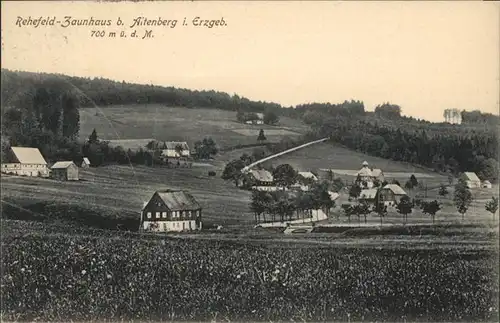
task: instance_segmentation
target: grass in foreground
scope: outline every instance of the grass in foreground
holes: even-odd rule
[[[1,281],[3,305],[2,312],[4,320],[110,320],[129,319],[152,320],[238,320],[267,321],[271,320],[344,321],[493,321],[498,318],[498,275],[496,257],[490,252],[474,250],[386,250],[325,247],[299,248],[250,246],[231,242],[164,239],[123,238],[82,236],[30,234],[21,238],[11,235],[3,238],[2,275]]]

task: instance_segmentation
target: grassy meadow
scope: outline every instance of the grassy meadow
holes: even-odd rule
[[[250,193],[246,191],[235,189],[232,183],[223,181],[219,173],[214,177],[209,177],[208,172],[213,167],[173,168],[153,168],[142,166],[134,166],[116,165],[80,170],[81,181],[75,182],[60,182],[49,179],[7,176],[1,176],[2,199],[24,205],[40,201],[54,203],[75,204],[88,208],[96,208],[117,216],[134,217],[138,220],[140,210],[144,202],[149,200],[155,190],[164,189],[183,189],[193,194],[203,207],[203,217],[206,222],[224,225],[232,224],[245,225],[254,220],[248,209]]]
[[[236,122],[236,112],[213,109],[195,109],[168,107],[158,104],[136,105],[114,106],[103,108],[80,108],[80,139],[86,139],[95,128],[101,139],[109,140],[126,139],[143,139],[152,138],[165,141],[186,141],[192,147],[193,143],[207,136],[211,136],[221,148],[231,147],[240,144],[255,144],[260,129],[264,129],[267,139],[271,142],[278,141],[285,136],[295,137],[308,131],[308,127],[300,121],[285,117],[281,118],[278,126],[259,125],[249,125]]]

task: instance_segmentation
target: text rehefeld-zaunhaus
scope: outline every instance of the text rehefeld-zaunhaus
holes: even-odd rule
[[[177,25],[186,26],[190,26],[211,28],[228,26],[223,17],[219,19],[207,19],[197,16],[191,19],[185,17],[181,20],[175,19],[164,19],[160,17],[153,19],[141,16],[134,18],[129,22],[124,21],[121,17],[114,19],[99,19],[92,17],[82,19],[71,16],[65,16],[61,19],[59,19],[55,16],[51,17],[31,17],[33,16],[24,17],[18,16],[15,24],[19,27],[34,27],[34,28],[50,26],[59,26],[64,28],[71,27],[86,26],[105,27],[109,27],[113,25],[130,28],[152,26],[175,28]]]

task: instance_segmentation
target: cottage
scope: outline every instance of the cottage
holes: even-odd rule
[[[7,163],[2,163],[0,172],[14,175],[33,176],[40,176],[47,177],[49,172],[45,159],[37,148],[25,147],[11,147],[6,156]]]
[[[481,182],[477,175],[473,172],[464,172],[461,177],[462,180],[464,180],[468,188],[480,188],[481,186]]]
[[[380,201],[384,203],[384,205],[389,206],[394,206],[398,204],[403,196],[407,196],[407,194],[399,185],[395,184],[388,184],[381,189],[380,194]]]
[[[270,187],[274,186],[274,180],[273,176],[269,171],[265,170],[251,170],[247,172],[243,178],[241,185],[247,186],[260,187]]]
[[[86,157],[84,157],[82,162],[81,165],[82,168],[89,168],[90,166],[90,162],[88,158]]]
[[[71,161],[59,161],[54,164],[51,168],[51,175],[50,173],[51,178],[53,178],[57,180],[66,181],[77,181],[79,180],[78,171],[79,171],[77,166]]]
[[[156,191],[147,204],[146,202],[141,212],[141,230],[148,231],[166,232],[171,231],[186,231],[201,230],[202,226],[201,215],[202,209],[200,205],[192,195],[184,191],[172,190]]]
[[[177,142],[171,141],[169,142],[165,142],[163,146],[163,148],[161,152],[161,156],[165,158],[171,158],[190,157],[190,149],[187,143],[185,142]]]
[[[368,203],[374,203],[376,197],[377,191],[377,189],[373,188],[369,188],[371,189],[365,189],[361,190],[358,200],[360,201],[364,201]]]
[[[486,180],[484,182],[483,180],[482,187],[485,188],[492,188],[492,185],[490,181]]]

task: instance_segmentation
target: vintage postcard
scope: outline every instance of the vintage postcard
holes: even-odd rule
[[[499,322],[498,198],[499,182],[500,4],[495,2],[295,1],[2,1],[1,15],[1,322],[221,322]]]

